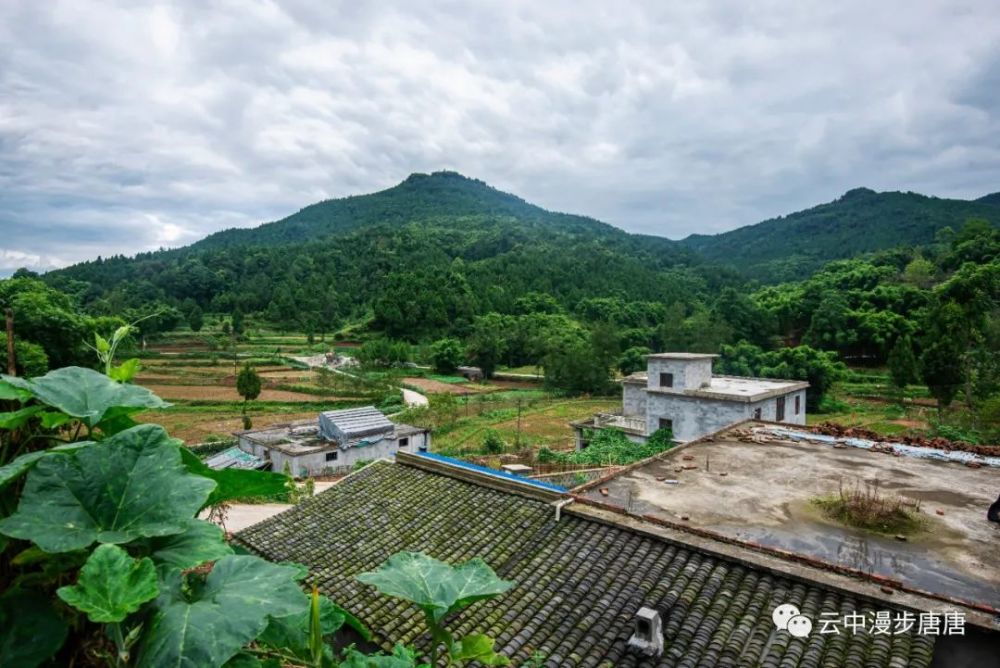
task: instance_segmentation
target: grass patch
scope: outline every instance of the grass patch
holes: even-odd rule
[[[459,376],[428,374],[425,377],[431,380],[451,384],[456,384],[467,383],[469,379]]]
[[[847,485],[841,481],[837,494],[813,499],[812,502],[829,518],[845,525],[880,534],[895,535],[908,535],[919,532],[923,527],[923,520],[920,514],[920,502],[883,493],[879,489],[879,482]]]

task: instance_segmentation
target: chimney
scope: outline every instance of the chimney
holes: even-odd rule
[[[648,656],[661,656],[663,652],[662,624],[660,614],[655,610],[649,607],[643,606],[636,614],[634,618],[634,632],[628,642],[628,646]]]

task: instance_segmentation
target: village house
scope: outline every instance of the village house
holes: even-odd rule
[[[287,465],[291,475],[297,477],[346,472],[359,462],[395,457],[398,452],[424,452],[430,449],[431,437],[429,429],[393,422],[373,406],[321,412],[316,421],[300,421],[281,424],[258,430],[237,432],[238,450],[260,461],[255,467],[246,463],[246,457],[227,456],[224,461],[235,461],[243,468],[268,468],[277,472],[283,471]]]
[[[748,419],[762,420],[801,425],[806,424],[806,395],[807,382],[713,375],[712,362],[717,355],[692,353],[660,353],[647,356],[647,371],[632,373],[622,381],[623,389],[622,411],[618,414],[598,414],[586,420],[571,423],[576,435],[576,449],[586,448],[588,432],[608,428],[620,429],[632,441],[643,444],[657,429],[666,428],[672,430],[674,441],[686,442]]]
[[[798,427],[747,423],[687,444],[577,488],[567,489],[431,454],[399,453],[394,462],[375,462],[289,510],[235,534],[234,542],[270,560],[299,562],[309,568],[319,589],[367,623],[374,643],[388,650],[396,641],[426,650],[430,641],[422,616],[355,579],[399,551],[418,551],[453,564],[480,557],[515,587],[495,599],[474,603],[448,621],[459,633],[487,633],[515,666],[612,668],[626,666],[869,666],[873,667],[998,666],[998,576],[989,566],[997,538],[984,513],[999,479],[1000,463],[974,454],[978,469],[956,461],[938,461],[901,452],[894,458],[855,440],[843,444]],[[814,522],[808,514],[789,518],[787,510],[816,495],[835,493],[843,470],[888,477],[899,492],[935,500],[928,521],[950,536],[948,551]],[[796,629],[777,612],[794,610]]]

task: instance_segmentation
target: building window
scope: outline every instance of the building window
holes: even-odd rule
[[[664,418],[659,418],[658,424],[660,429],[665,429],[673,431],[673,423],[672,419]]]
[[[403,438],[399,439],[399,447],[406,447],[409,445],[409,441],[408,437]]]
[[[754,409],[753,414],[753,419],[758,420],[760,420],[762,416],[762,409],[759,407]]]
[[[778,423],[784,421],[785,417],[785,397],[780,397],[776,399],[776,415],[775,419]]]
[[[800,413],[800,396],[796,395],[794,399],[794,409],[795,415],[799,415]]]
[[[661,372],[659,377],[660,379],[659,386],[662,387],[672,388],[674,379],[672,373]]]
[[[334,451],[326,453],[326,458],[325,458],[327,462],[334,461],[338,460],[338,454],[340,454],[336,451]]]

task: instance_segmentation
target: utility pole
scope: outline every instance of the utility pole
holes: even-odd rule
[[[7,354],[7,373],[12,376],[16,375],[16,360],[14,340],[13,321],[13,312],[11,308],[6,308],[5,312],[6,320]]]
[[[519,397],[517,401],[517,429],[516,444],[519,449],[521,446],[521,421],[522,399]]]

